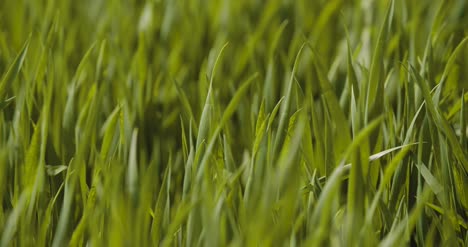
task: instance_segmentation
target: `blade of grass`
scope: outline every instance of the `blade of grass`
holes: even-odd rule
[[[29,42],[30,44],[31,37],[28,38],[28,39],[23,46],[23,47],[12,63],[9,67],[7,71],[3,76],[2,80],[0,82],[0,100],[6,96],[9,89],[18,75],[23,66],[24,61],[26,56],[28,52]]]

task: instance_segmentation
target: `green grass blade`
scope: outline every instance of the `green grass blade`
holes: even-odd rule
[[[28,52],[29,45],[30,41],[30,37],[25,43],[23,47],[12,63],[7,71],[3,76],[0,82],[0,100],[4,98],[6,94],[7,95],[9,88],[11,88],[12,84],[19,74],[20,70],[22,69],[25,58]]]

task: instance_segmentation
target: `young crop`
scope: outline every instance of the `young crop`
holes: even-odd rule
[[[247,0],[224,1],[206,0],[111,0],[55,1],[1,0],[0,5],[0,246],[412,246],[468,246],[468,113],[465,104],[468,100],[468,3],[464,0],[382,0],[271,0],[267,1]]]

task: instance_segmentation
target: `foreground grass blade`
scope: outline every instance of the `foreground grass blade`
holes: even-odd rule
[[[453,130],[450,126],[446,119],[441,115],[440,111],[433,101],[430,92],[429,87],[426,82],[416,71],[412,66],[410,66],[411,70],[411,74],[414,79],[422,89],[423,94],[428,110],[430,113],[431,117],[436,125],[446,136],[453,150],[452,150],[454,154],[461,163],[465,170],[465,172],[468,172],[468,159],[465,153],[457,139],[455,134]]]
[[[391,0],[381,27],[379,33],[373,55],[370,67],[369,75],[369,79],[367,83],[366,94],[366,113],[365,115],[366,123],[369,116],[367,115],[373,112],[379,112],[383,109],[384,89],[384,66],[382,58],[386,44],[390,25],[394,8],[395,1]]]
[[[3,99],[8,92],[18,75],[23,65],[26,56],[28,52],[29,42],[30,44],[30,39],[28,39],[25,43],[23,47],[12,63],[7,71],[2,77],[1,81],[0,82],[0,99]]]

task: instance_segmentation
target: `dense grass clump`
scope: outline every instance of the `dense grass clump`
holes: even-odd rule
[[[0,246],[406,246],[468,246],[468,111],[465,104],[468,100],[468,3],[464,0],[374,0],[225,0],[89,0],[73,1],[47,0],[0,0]]]

